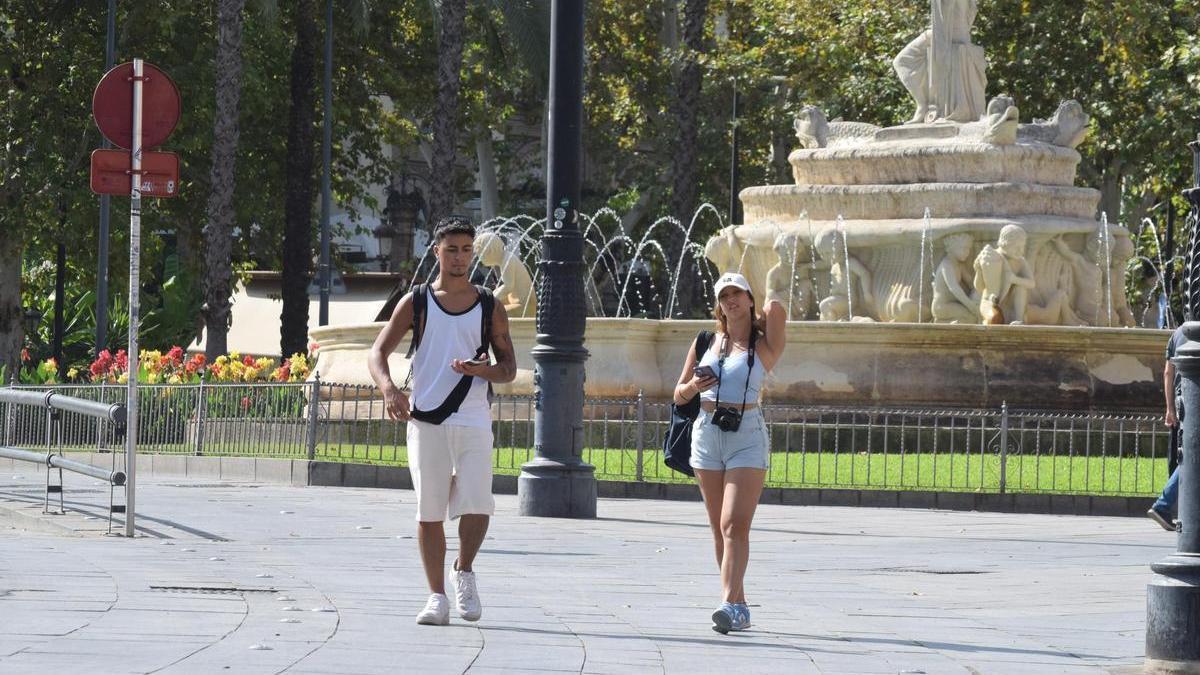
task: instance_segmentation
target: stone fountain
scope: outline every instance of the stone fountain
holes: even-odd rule
[[[1127,229],[1097,218],[1099,192],[1074,185],[1080,156],[1075,148],[1087,138],[1089,119],[1078,102],[1065,100],[1048,119],[1023,123],[1014,99],[1000,94],[985,103],[986,59],[970,37],[976,0],[933,0],[931,24],[894,59],[895,71],[913,97],[914,113],[906,123],[890,127],[829,119],[819,107],[807,106],[794,123],[799,146],[789,157],[795,183],[747,188],[740,193],[746,223],[724,227],[702,247],[717,272],[739,269],[748,277],[756,297],[779,299],[789,309],[789,351],[767,381],[767,399],[808,404],[1051,407],[1058,409],[1158,409],[1166,331],[1135,330],[1124,294],[1124,271],[1135,250]],[[595,317],[588,321],[587,391],[590,396],[668,398],[692,336],[709,322]],[[322,348],[318,368],[325,379],[367,383],[364,351],[380,328],[374,324],[313,330]],[[533,320],[515,318],[511,325],[522,375],[501,392],[531,393]],[[526,296],[524,263],[487,238],[484,264],[501,268],[506,286],[514,282]]]

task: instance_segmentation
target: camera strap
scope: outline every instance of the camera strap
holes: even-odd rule
[[[757,333],[752,326],[750,337],[750,342],[747,357],[747,361],[748,367],[740,414],[744,415],[748,393],[749,380],[752,374],[754,365],[755,347]],[[721,384],[723,373],[723,367],[731,345],[728,335],[724,333],[721,348],[721,354],[718,363],[717,399],[715,403],[716,408],[720,408],[720,398]]]

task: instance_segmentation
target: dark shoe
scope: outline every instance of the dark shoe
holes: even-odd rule
[[[1147,511],[1147,516],[1149,517],[1161,526],[1165,530],[1174,532],[1177,531],[1176,525],[1169,515],[1153,507]]]

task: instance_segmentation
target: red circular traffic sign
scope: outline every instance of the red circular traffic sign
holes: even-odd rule
[[[119,148],[130,149],[132,144],[132,131],[133,63],[123,63],[108,71],[96,87],[93,98],[93,112],[96,123],[103,136]],[[181,108],[181,98],[177,87],[170,77],[152,64],[143,62],[142,148],[149,149],[159,146],[170,136],[179,120]]]

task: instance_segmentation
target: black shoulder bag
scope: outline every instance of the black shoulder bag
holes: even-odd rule
[[[694,477],[694,471],[690,465],[692,441],[692,428],[701,408],[700,395],[698,394],[683,405],[672,403],[670,424],[664,439],[664,464],[674,470]],[[701,331],[696,338],[694,353],[696,362],[699,362],[708,349],[714,334],[709,331]]]

